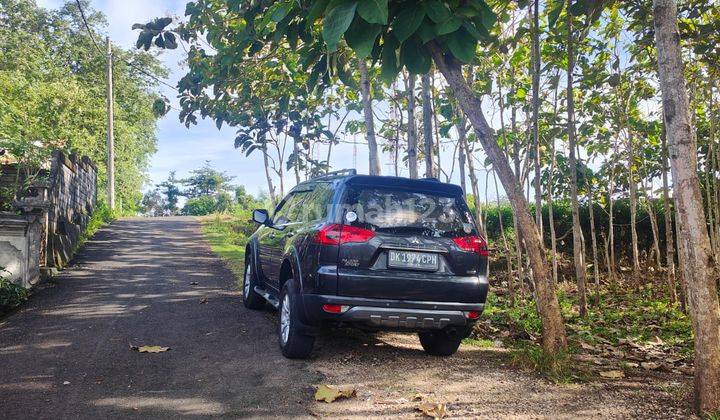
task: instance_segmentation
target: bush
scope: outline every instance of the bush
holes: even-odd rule
[[[28,290],[19,285],[12,283],[7,277],[8,272],[6,271],[4,267],[0,267],[0,311],[18,306],[27,299]]]
[[[186,215],[201,216],[211,214],[215,212],[217,207],[217,201],[215,197],[211,196],[199,196],[201,197],[192,198],[187,201],[181,212]]]

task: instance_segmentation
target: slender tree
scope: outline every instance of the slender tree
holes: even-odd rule
[[[586,270],[583,249],[579,211],[576,148],[576,143],[574,97],[574,76],[575,60],[573,26],[573,17],[571,13],[567,13],[567,48],[568,60],[566,76],[567,88],[567,124],[569,155],[570,187],[572,214],[573,248],[574,263],[578,292],[578,303],[581,316],[585,316],[587,312],[586,289]],[[570,7],[571,0],[568,0],[568,7]]]
[[[691,120],[681,55],[680,40],[677,18],[677,4],[675,0],[653,0],[653,11],[660,83],[678,219],[679,234],[678,238],[679,248],[685,259],[683,267],[689,308],[695,337],[695,394],[696,406],[699,412],[720,412],[720,333],[720,309],[718,298],[715,263],[712,258],[697,169],[697,144]]]

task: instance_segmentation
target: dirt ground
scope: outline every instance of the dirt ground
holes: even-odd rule
[[[606,380],[599,378],[581,384],[557,385],[532,373],[510,367],[508,350],[500,348],[482,348],[464,344],[455,356],[447,358],[428,357],[424,354],[415,335],[395,333],[368,334],[346,330],[338,330],[319,338],[312,367],[324,376],[325,384],[354,386],[357,390],[357,397],[328,404],[323,402],[314,405],[312,411],[315,415],[352,418],[365,417],[417,417],[422,415],[416,408],[424,402],[446,403],[448,417],[469,418],[692,418],[688,398],[690,384],[687,376],[679,375],[638,372],[620,380]]]

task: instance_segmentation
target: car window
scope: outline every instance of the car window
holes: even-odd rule
[[[351,189],[349,196],[350,203],[357,216],[353,224],[377,231],[398,234],[410,233],[436,237],[454,237],[460,235],[476,234],[473,218],[462,198],[425,193],[376,188]]]
[[[311,191],[302,191],[291,194],[293,198],[288,206],[288,210],[286,216],[289,223],[295,222],[302,221],[302,216],[304,204],[307,198],[311,193]]]
[[[325,219],[327,217],[335,191],[329,183],[318,183],[314,190],[311,192],[302,204],[302,211],[301,220],[307,222]]]
[[[273,216],[273,224],[277,225],[281,225],[287,223],[289,219],[288,220],[287,213],[291,206],[294,199],[295,199],[295,195],[291,194],[284,199],[276,210]]]

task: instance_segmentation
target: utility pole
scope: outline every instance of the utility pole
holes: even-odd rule
[[[114,162],[114,129],[113,124],[114,120],[113,113],[113,91],[112,68],[112,53],[110,39],[106,36],[107,58],[107,74],[106,78],[107,82],[107,165],[107,183],[108,204],[111,210],[115,210],[115,185]]]

